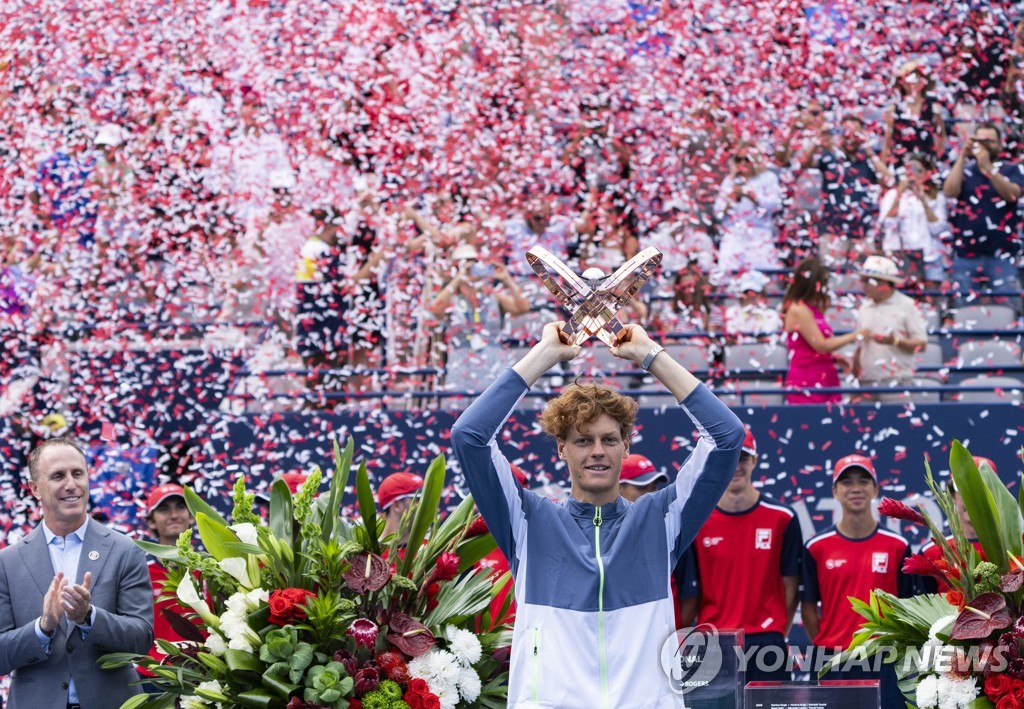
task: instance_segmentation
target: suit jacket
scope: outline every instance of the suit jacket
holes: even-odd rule
[[[41,616],[44,596],[55,575],[41,524],[20,541],[0,551],[0,675],[11,674],[8,709],[48,709],[65,707],[70,677],[74,678],[78,699],[83,709],[105,709],[118,706],[141,689],[130,684],[139,678],[133,667],[110,670],[99,669],[98,660],[102,655],[113,652],[147,653],[153,641],[153,595],[144,552],[129,538],[90,519],[81,551],[76,583],[81,583],[86,571],[92,571],[91,603],[93,608],[92,629],[83,641],[77,627],[66,619],[58,626],[50,643],[50,655],[44,653],[35,631],[35,620]]]

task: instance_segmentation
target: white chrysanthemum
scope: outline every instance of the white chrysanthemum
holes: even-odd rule
[[[480,694],[482,687],[481,680],[475,670],[470,667],[462,670],[459,677],[458,684],[459,693],[464,701],[471,703],[476,701]]]
[[[937,681],[938,709],[964,709],[972,703],[978,694],[975,679],[971,677],[967,679],[955,679],[947,675],[942,675]]]
[[[449,625],[445,632],[450,644],[450,650],[461,663],[468,665],[472,665],[480,661],[482,653],[482,647],[476,635],[470,631]]]
[[[409,661],[407,665],[410,677],[429,680],[430,655],[434,652],[432,650]]]
[[[917,685],[915,697],[916,703],[919,709],[935,709],[938,705],[938,682],[935,676],[929,675],[922,679]]]
[[[455,709],[459,701],[459,693],[454,683],[449,683],[442,682],[435,684],[429,684],[431,692],[437,696],[442,709]]]
[[[915,664],[918,673],[935,672],[938,666],[949,661],[943,659],[943,643],[938,639],[926,641],[919,649],[919,658],[916,658]]]
[[[223,656],[223,655],[227,648],[227,644],[224,638],[218,633],[212,631],[205,641],[204,646],[214,655],[218,657]]]
[[[941,618],[930,626],[928,635],[930,640],[937,640],[937,634],[943,631],[947,631],[958,616],[955,613]],[[948,632],[944,633],[948,636]]]
[[[454,686],[458,679],[461,670],[461,666],[455,656],[450,652],[443,650],[437,650],[430,653],[430,657],[428,667],[429,676],[439,684],[450,685]]]

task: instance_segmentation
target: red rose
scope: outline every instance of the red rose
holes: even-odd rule
[[[1016,678],[1012,679],[1008,690],[1008,694],[1021,701],[1024,702],[1024,681]]]
[[[403,695],[403,699],[410,709],[425,709],[424,699],[423,699],[422,695],[408,691]]]
[[[432,694],[427,694],[424,698],[424,709],[441,709],[440,703],[438,697]]]
[[[310,598],[315,598],[316,594],[308,590],[295,588],[289,588],[282,591],[286,596],[294,605],[292,612],[294,619],[305,619],[307,615],[305,610],[302,606],[306,604]]]
[[[430,693],[429,687],[426,681],[420,678],[415,678],[410,680],[407,686],[407,692],[419,695],[425,695]]]
[[[1011,695],[1005,695],[996,702],[996,709],[1024,709],[1024,705],[1016,698]]]
[[[1003,674],[992,674],[984,681],[984,692],[989,699],[994,701],[1004,694],[1008,692],[1011,686],[1011,682],[1010,678]]]
[[[270,614],[268,621],[276,625],[283,626],[291,622],[294,608],[294,602],[282,591],[278,590],[271,593],[269,599]]]

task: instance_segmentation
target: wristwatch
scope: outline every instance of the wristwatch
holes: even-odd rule
[[[640,364],[640,368],[645,371],[649,371],[649,369],[655,359],[660,353],[664,351],[664,347],[659,344],[655,344],[650,351],[649,351]]]

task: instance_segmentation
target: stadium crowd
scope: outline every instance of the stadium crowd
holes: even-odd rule
[[[857,367],[853,341],[829,340],[829,320],[851,324],[852,301],[814,296],[806,319],[785,293],[809,256],[834,273],[814,287],[833,289],[839,273],[861,274],[866,256],[889,256],[897,268],[879,279],[910,292],[928,322],[944,323],[952,306],[988,302],[1019,309],[1017,200],[1024,177],[1019,161],[1023,41],[1014,11],[997,3],[828,4],[750,3],[733,10],[699,4],[450,5],[341,7],[256,2],[241,6],[207,2],[193,14],[131,2],[111,17],[82,4],[62,28],[11,15],[4,24],[4,79],[0,233],[6,245],[0,281],[5,356],[0,366],[6,412],[24,405],[26,366],[42,411],[60,410],[68,347],[99,341],[146,347],[145,324],[248,324],[260,334],[232,341],[250,356],[248,368],[300,371],[311,391],[341,396],[309,402],[324,407],[395,388],[474,390],[459,372],[491,365],[541,317],[562,317],[525,265],[524,251],[540,243],[575,268],[613,270],[643,247],[655,245],[665,254],[653,288],[631,306],[631,318],[679,340],[705,341],[707,368],[719,367],[727,343],[774,338]],[[869,365],[921,351],[921,330],[860,330],[894,351],[869,353]],[[839,385],[832,373],[824,381],[788,377],[790,385]]]

